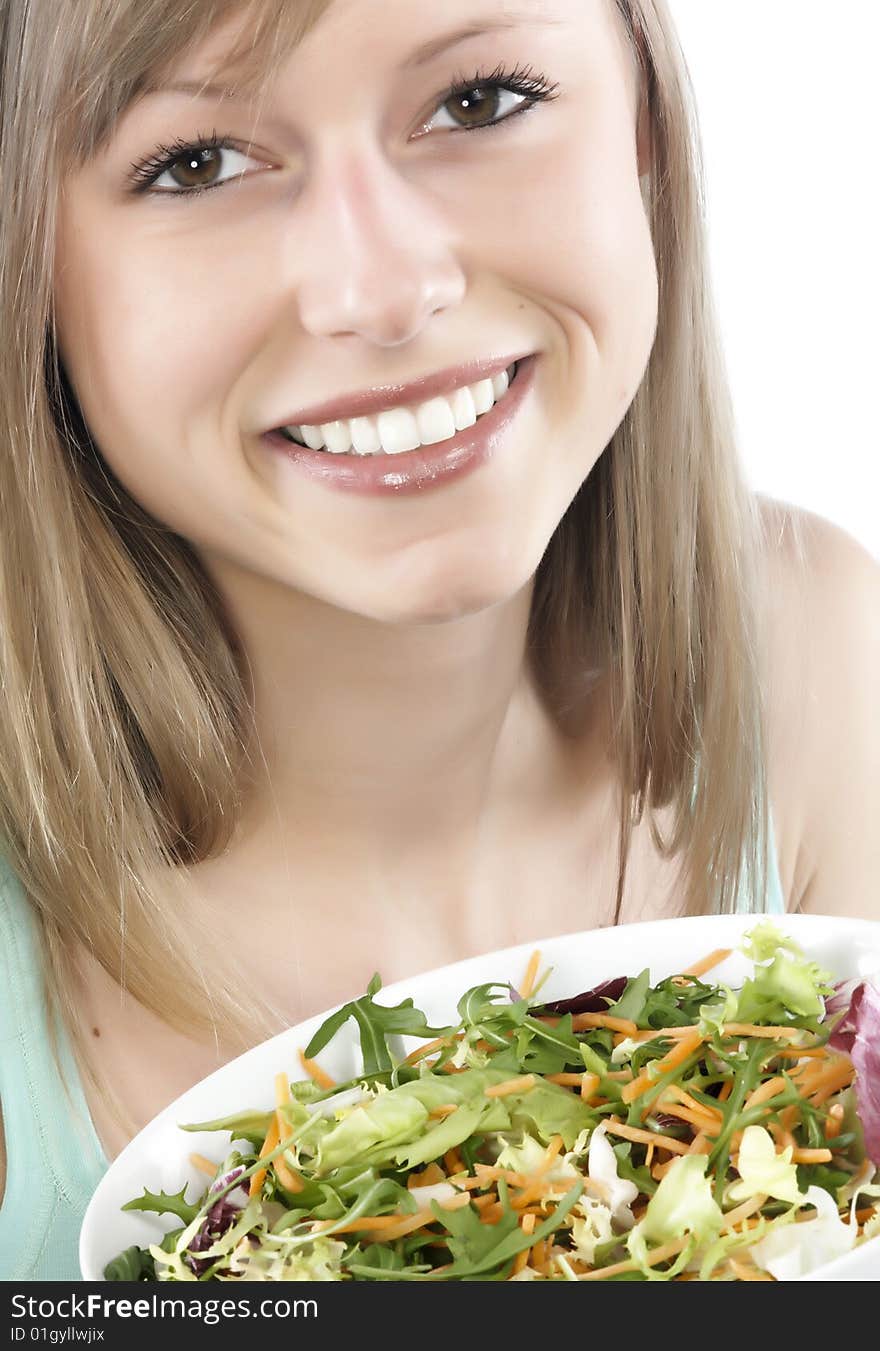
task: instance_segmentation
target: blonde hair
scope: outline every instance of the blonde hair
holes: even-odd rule
[[[63,176],[102,147],[125,108],[220,23],[242,14],[240,40],[223,70],[254,90],[323,13],[328,0],[262,0],[251,13],[225,0],[5,0],[0,13],[0,321],[7,340],[0,350],[0,673],[4,703],[0,734],[0,839],[39,921],[48,1003],[62,1015],[84,1072],[97,1082],[73,1007],[72,937],[84,942],[111,977],[147,1008],[191,1037],[209,1034],[240,1050],[280,1029],[281,1015],[244,990],[231,953],[192,957],[194,931],[203,951],[211,925],[172,886],[182,867],[221,854],[234,832],[253,729],[252,692],[246,660],[222,601],[189,544],[140,508],[104,463],[79,415],[56,351],[52,294],[55,212]],[[622,423],[556,530],[537,575],[528,638],[528,658],[558,725],[576,736],[585,701],[587,656],[599,651],[609,674],[621,788],[617,914],[619,918],[632,828],[647,810],[655,845],[667,857],[680,856],[684,911],[732,910],[743,870],[752,878],[755,904],[764,906],[767,812],[754,562],[762,551],[757,508],[741,477],[731,404],[709,287],[698,123],[689,76],[665,0],[613,0],[640,76],[652,126],[650,181],[644,193],[659,275],[659,326],[645,377]],[[670,809],[675,828],[664,841],[654,818],[660,808]],[[108,1084],[99,1084],[122,1122],[128,1118]]]

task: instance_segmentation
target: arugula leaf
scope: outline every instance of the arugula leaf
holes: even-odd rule
[[[156,1279],[154,1259],[147,1249],[142,1249],[135,1245],[128,1248],[106,1265],[103,1271],[104,1279],[108,1281],[152,1281]]]
[[[128,1211],[147,1211],[159,1214],[172,1213],[176,1215],[187,1225],[194,1220],[200,1209],[199,1203],[190,1203],[185,1200],[186,1183],[178,1193],[166,1195],[163,1191],[156,1195],[145,1188],[143,1196],[134,1199],[124,1204],[120,1209]]]
[[[244,1139],[257,1148],[261,1147],[270,1127],[274,1115],[273,1111],[246,1110],[235,1114],[209,1121],[194,1123],[178,1123],[180,1129],[193,1132],[200,1131],[229,1131],[232,1139]]]
[[[394,1064],[387,1042],[387,1036],[402,1035],[431,1038],[447,1035],[456,1030],[452,1026],[433,1028],[427,1025],[425,1013],[413,1007],[413,998],[404,999],[398,1006],[385,1006],[375,1003],[373,997],[381,988],[381,977],[376,972],[370,982],[365,995],[347,1003],[327,1018],[314,1034],[304,1053],[307,1058],[315,1058],[349,1019],[354,1019],[358,1027],[363,1058],[365,1076],[393,1070]]]
[[[617,1002],[611,1005],[607,1010],[608,1014],[616,1017],[630,1020],[638,1024],[645,1003],[645,999],[650,985],[650,972],[647,967],[636,977],[630,978],[622,995]]]
[[[495,1223],[490,1225],[483,1222],[477,1210],[471,1205],[456,1211],[445,1211],[434,1203],[431,1208],[449,1231],[448,1246],[454,1259],[453,1268],[460,1277],[465,1269],[472,1270],[485,1261],[505,1238],[520,1227],[518,1215],[510,1206],[506,1191],[506,1184],[502,1178],[499,1187],[499,1195],[503,1208],[502,1217]],[[496,1265],[497,1258],[491,1264]]]

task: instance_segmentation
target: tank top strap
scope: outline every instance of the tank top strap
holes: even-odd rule
[[[49,1042],[49,1025],[40,958],[37,921],[20,883],[0,850],[0,1094],[7,1159],[6,1187],[0,1211],[0,1275],[7,1279],[25,1278],[44,1267],[55,1233],[66,1232],[75,1216],[80,1218],[88,1200],[108,1165],[90,1117],[70,1043],[60,1019],[55,1020],[61,1075]]]

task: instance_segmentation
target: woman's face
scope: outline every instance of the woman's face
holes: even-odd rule
[[[514,596],[532,576],[560,519],[621,421],[643,376],[657,326],[657,274],[639,183],[636,76],[612,0],[520,0],[517,9],[485,0],[335,0],[256,103],[173,91],[150,95],[127,110],[106,150],[67,180],[61,201],[55,284],[60,353],[86,421],[112,471],[146,510],[192,543],[216,579],[262,579],[370,618],[409,623],[469,614]],[[316,450],[306,456],[331,476],[305,471],[269,433],[311,406],[475,361],[517,357],[537,353],[529,387],[491,454],[458,474],[416,477],[418,453],[369,459],[381,491],[355,491],[343,470],[359,457]],[[180,62],[177,80],[199,81],[235,34],[231,28]],[[133,165],[157,158],[159,147],[178,147],[178,159],[138,193],[130,179]],[[545,100],[484,84],[501,67],[501,83],[524,76],[553,93]],[[215,135],[222,148],[179,155],[179,149]],[[441,38],[483,26],[490,29],[442,49]]]

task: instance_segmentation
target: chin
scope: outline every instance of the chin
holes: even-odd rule
[[[382,622],[405,625],[440,624],[466,618],[512,601],[529,580],[528,576],[515,576],[493,577],[473,575],[435,581],[433,585],[426,579],[421,586],[412,587],[404,596],[396,588],[393,599],[386,593],[370,609],[374,618]]]

